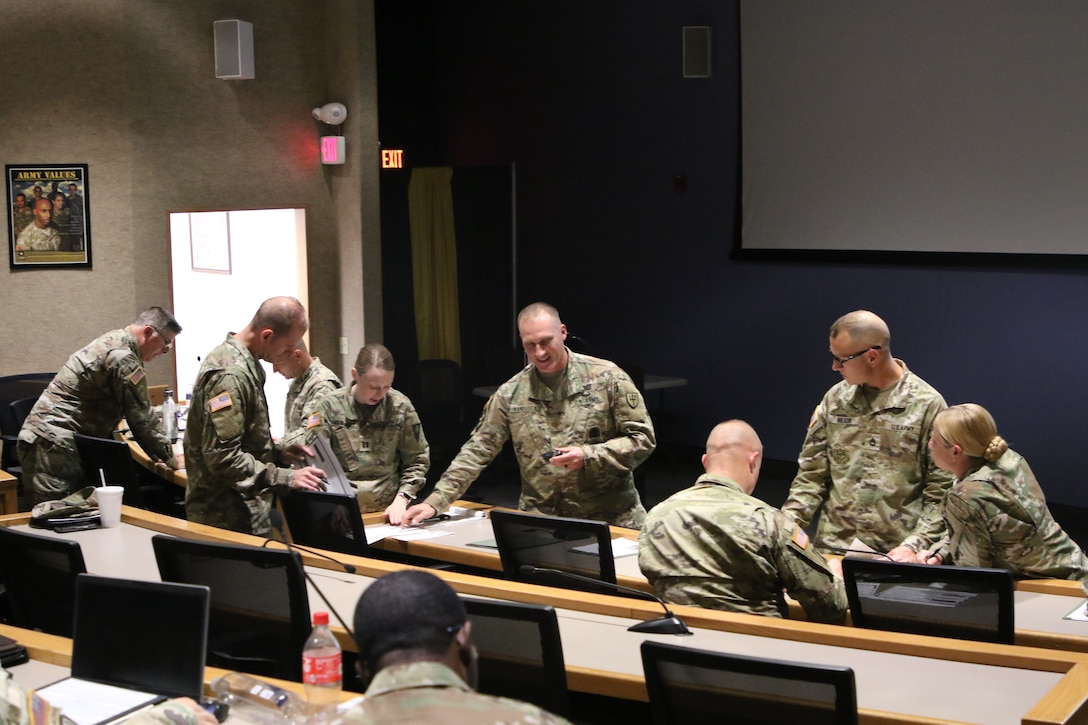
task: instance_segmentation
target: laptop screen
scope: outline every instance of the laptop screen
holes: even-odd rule
[[[210,595],[208,587],[184,584],[115,579],[82,574],[77,579],[71,672],[73,677],[173,697],[185,696],[200,700],[203,689]]]

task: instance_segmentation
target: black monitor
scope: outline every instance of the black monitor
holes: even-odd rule
[[[278,498],[293,542],[301,545],[349,554],[367,556],[371,554],[365,535],[360,509],[356,497],[315,491],[293,490]]]
[[[559,575],[545,573],[525,574],[522,569],[525,565],[545,569],[554,569],[613,584],[616,583],[615,565],[611,546],[611,534],[608,524],[604,522],[500,510],[493,510],[490,517],[505,576],[516,580],[607,594],[618,594],[614,588],[595,585]]]
[[[1010,571],[1001,569],[915,564],[847,557],[842,562],[852,621],[855,626],[882,630],[1012,644],[1014,640],[1013,576]]]
[[[76,590],[76,576],[87,571],[79,542],[74,540],[42,535],[7,527],[0,527],[0,571],[12,622],[16,626],[67,637],[72,637]]]
[[[80,574],[76,584],[76,609],[72,648],[71,672],[73,677],[171,697],[188,697],[199,700],[202,696],[209,615],[209,590],[206,586],[118,579]]]

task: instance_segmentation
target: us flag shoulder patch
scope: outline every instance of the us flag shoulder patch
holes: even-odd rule
[[[131,373],[128,377],[130,384],[135,385],[144,379],[145,373],[141,366]]]
[[[321,425],[320,413],[314,413],[305,419],[304,424],[304,428],[309,429]]]
[[[224,393],[212,399],[209,403],[209,408],[210,412],[214,413],[225,408],[232,406],[233,402],[229,393]]]
[[[792,538],[793,543],[802,549],[806,549],[809,543],[809,538],[805,531],[802,528],[798,527],[795,532]]]

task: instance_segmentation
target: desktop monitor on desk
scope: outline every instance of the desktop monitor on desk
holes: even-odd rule
[[[360,556],[370,556],[371,552],[366,539],[359,506],[356,497],[315,491],[294,490],[278,498],[293,542],[300,545]]]
[[[616,585],[616,576],[609,525],[605,522],[499,510],[493,510],[490,517],[504,573],[510,579],[607,594],[616,594],[615,587],[599,586],[551,573],[523,574],[522,567],[528,566],[565,572]]]
[[[1014,643],[1013,575],[1009,571],[1000,569],[913,564],[847,557],[842,562],[852,621],[858,627],[1010,644]]]

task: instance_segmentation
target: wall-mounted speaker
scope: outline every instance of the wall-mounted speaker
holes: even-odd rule
[[[220,79],[251,79],[255,78],[254,69],[253,26],[248,22],[233,19],[213,21],[215,56],[215,76]]]
[[[683,78],[708,78],[712,76],[711,34],[711,26],[683,26],[682,31],[683,63]]]

